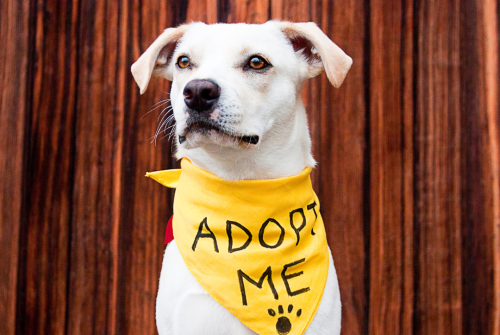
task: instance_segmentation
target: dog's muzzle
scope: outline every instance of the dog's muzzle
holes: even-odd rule
[[[221,92],[221,87],[214,81],[207,79],[196,79],[187,83],[184,89],[183,94],[185,103],[188,108],[187,111],[190,116],[187,122],[187,132],[194,130],[197,131],[206,131],[214,130],[220,133],[224,133],[240,140],[246,143],[256,145],[259,141],[259,136],[255,135],[243,135],[235,134],[221,126],[219,123],[211,119],[210,116],[215,106],[219,99]],[[179,143],[181,144],[186,141],[186,137],[185,134],[179,136]]]

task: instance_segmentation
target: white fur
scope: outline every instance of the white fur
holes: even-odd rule
[[[307,124],[307,117],[301,98],[301,88],[305,80],[316,75],[326,66],[327,76],[336,87],[341,84],[353,61],[332,42],[312,23],[293,24],[286,22],[272,21],[262,25],[228,24],[206,25],[202,23],[194,23],[166,30],[132,67],[132,72],[143,93],[152,74],[172,80],[171,98],[176,124],[176,134],[186,137],[186,141],[180,144],[177,136],[177,158],[187,157],[197,166],[228,180],[280,178],[297,174],[307,167],[316,165],[311,153],[311,141]],[[156,316],[159,335],[225,335],[255,334],[212,298],[201,286],[185,266],[174,240],[166,248],[160,280]],[[222,124],[231,136],[211,130],[208,134],[189,132],[186,122],[189,117],[183,95],[184,86],[193,79],[211,79],[221,87],[221,96],[211,115],[211,119]],[[340,296],[336,273],[330,252],[330,262],[327,283],[319,309],[306,333],[307,335],[340,334],[341,312]],[[262,56],[273,65],[266,72],[245,71],[242,65],[248,62],[249,57],[256,54]],[[294,49],[291,42],[296,36],[310,41],[311,49],[309,53]],[[176,66],[177,57],[188,54],[192,64],[190,69],[182,69]],[[244,143],[239,138],[246,135],[259,135],[259,141],[256,145]]]

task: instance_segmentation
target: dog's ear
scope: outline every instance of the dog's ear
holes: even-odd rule
[[[309,79],[319,74],[324,70],[331,84],[336,87],[340,87],[352,64],[352,58],[350,57],[324,34],[318,26],[314,22],[302,23],[294,23],[277,21],[277,23],[284,34],[290,41],[293,47],[296,52],[301,52],[306,59],[309,66],[308,71]]]
[[[189,25],[182,25],[176,28],[169,28],[164,31],[139,58],[131,67],[131,71],[134,78],[140,89],[140,93],[143,94],[147,89],[152,73],[156,76],[162,76],[169,80],[173,80],[172,68],[169,68],[169,64],[178,41],[183,36]]]

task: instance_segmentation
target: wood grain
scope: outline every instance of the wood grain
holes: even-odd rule
[[[24,245],[20,244],[20,236],[21,226],[25,219],[23,203],[25,168],[25,140],[28,135],[25,129],[25,120],[29,117],[30,99],[28,88],[29,78],[29,22],[30,2],[0,1],[0,40],[3,46],[0,51],[0,134],[0,199],[0,302],[0,333],[7,335],[15,334],[16,328],[16,314],[18,306],[18,275],[23,267],[22,260]]]
[[[488,126],[487,143],[489,149],[487,153],[487,158],[485,162],[491,185],[487,190],[488,194],[488,201],[485,205],[488,213],[487,222],[488,220],[487,230],[493,232],[493,240],[490,246],[490,251],[493,255],[492,268],[493,266],[492,308],[487,320],[489,331],[494,334],[500,333],[500,125],[498,121],[500,120],[500,107],[499,98],[500,86],[498,82],[500,75],[499,66],[500,68],[499,45],[500,37],[499,30],[500,28],[498,16],[500,6],[496,1],[489,0],[483,3],[478,1],[478,4],[483,4],[481,11],[482,16],[478,17],[478,21],[485,23],[481,26],[482,30],[484,44],[483,48],[483,61],[481,71],[484,77],[486,116]]]
[[[374,334],[392,334],[411,333],[411,317],[413,310],[413,215],[412,138],[405,132],[412,129],[413,102],[411,94],[412,80],[411,66],[412,54],[405,50],[413,47],[411,35],[413,27],[407,25],[405,8],[412,8],[412,2],[388,1],[377,1],[370,1],[370,89],[369,93],[370,107],[369,116],[370,168],[370,260],[369,333]]]
[[[27,250],[24,261],[26,264],[25,277],[21,278],[26,297],[24,304],[25,321],[20,324],[20,332],[24,334],[65,334],[67,317],[69,253],[72,208],[74,135],[77,65],[76,40],[72,39],[75,29],[72,23],[76,22],[78,9],[73,1],[61,5],[54,1],[50,1],[41,6],[37,7],[33,19],[36,23],[36,30],[34,51],[36,59],[32,81],[33,98],[31,114],[30,135],[27,142],[28,150],[28,164],[30,172],[27,176],[27,188],[25,200],[27,204],[27,225],[22,240],[26,245]]]
[[[241,22],[252,23],[263,23],[268,20],[269,8],[269,0],[247,0],[243,1],[239,0],[229,0],[226,2],[228,6],[226,10],[227,16],[224,22],[231,23],[237,23]]]
[[[117,14],[126,9],[122,7],[115,11],[116,6],[106,6],[106,2],[83,2],[78,10],[79,20],[77,35],[78,65],[77,100],[75,104],[75,127],[74,186],[71,205],[75,209],[72,216],[71,227],[69,286],[67,332],[72,334],[97,333],[107,333],[109,326],[107,316],[107,305],[115,309],[117,286],[116,270],[119,254],[117,248],[120,229],[115,225],[122,220],[118,204],[122,201],[122,195],[120,191],[122,178],[121,141],[123,141],[123,115],[117,107],[115,97],[120,95],[120,86],[126,84],[117,81],[116,64],[120,64],[119,53],[120,45],[117,39],[120,27]]]
[[[462,122],[461,143],[462,155],[461,160],[463,172],[461,208],[463,212],[462,231],[462,258],[463,274],[462,301],[465,315],[474,315],[474,318],[464,318],[464,333],[476,333],[495,334],[499,333],[499,263],[499,209],[500,205],[499,190],[499,130],[498,43],[498,13],[496,4],[490,2],[474,1],[461,3],[462,16],[468,24],[461,29],[461,79],[463,84],[461,88],[461,118]]]
[[[394,1],[390,0],[301,1],[267,0],[126,0],[14,1],[0,1],[0,40],[5,47],[0,50],[0,300],[0,334],[156,334],[155,302],[162,259],[164,229],[171,212],[172,192],[144,178],[144,172],[179,166],[172,156],[173,147],[166,131],[153,138],[159,124],[169,113],[169,82],[155,77],[141,97],[130,73],[130,66],[164,29],[188,21],[261,23],[271,19],[314,22],[354,60],[353,66],[340,90],[332,87],[324,74],[306,82],[303,92],[317,165],[311,178],[319,197],[340,285],[343,307],[342,334],[477,334],[496,335],[500,333],[500,115],[499,0]]]
[[[462,124],[460,114],[460,81],[459,46],[460,35],[459,23],[460,9],[458,1],[449,0],[437,3],[431,1],[419,4],[418,12],[418,36],[419,34],[417,69],[417,95],[415,124],[416,134],[415,144],[416,148],[415,174],[416,200],[415,223],[418,237],[416,241],[418,248],[417,281],[417,332],[424,334],[446,333],[463,334],[462,286],[461,241],[461,224],[463,217],[461,206],[461,182],[464,172],[460,167],[461,148],[460,137]]]
[[[334,88],[328,81],[324,74],[310,82],[306,107],[310,118],[310,127],[313,139],[313,154],[318,163],[314,176],[315,186],[322,205],[322,212],[326,225],[329,244],[334,257],[343,301],[343,329],[349,329],[349,334],[366,334],[368,315],[368,285],[367,281],[368,271],[368,211],[369,205],[365,194],[368,177],[366,172],[369,162],[366,133],[367,121],[367,108],[366,93],[364,88],[367,84],[364,36],[368,33],[366,18],[367,14],[364,1],[352,0],[343,2],[319,2],[310,9],[311,21],[316,21],[323,31],[354,60],[349,75],[339,89]]]

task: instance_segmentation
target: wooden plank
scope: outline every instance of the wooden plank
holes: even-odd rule
[[[369,163],[366,134],[367,120],[367,104],[364,87],[369,83],[366,74],[366,52],[363,37],[368,35],[366,20],[367,15],[365,2],[360,0],[351,0],[339,2],[318,2],[309,9],[311,16],[328,36],[353,59],[353,65],[340,89],[334,88],[323,75],[320,79],[311,82],[308,103],[312,110],[311,129],[317,128],[313,133],[314,153],[318,162],[316,182],[316,188],[322,204],[322,213],[325,219],[329,243],[335,263],[340,287],[342,303],[342,329],[345,334],[367,334],[368,305],[367,288],[368,264],[367,233],[366,228],[369,204],[364,192],[368,182],[366,171]]]
[[[486,161],[489,176],[485,176],[491,181],[491,188],[487,189],[488,195],[488,203],[486,204],[491,224],[488,229],[492,231],[493,237],[493,242],[491,246],[491,251],[493,254],[493,285],[492,306],[488,321],[489,334],[500,334],[500,101],[500,87],[499,83],[500,71],[500,65],[499,46],[500,40],[499,3],[493,0],[485,0],[482,10],[482,15],[478,19],[485,23],[483,28],[484,44],[484,68],[483,66],[484,83],[486,91],[485,100],[488,128],[488,144],[489,150]]]
[[[413,109],[412,84],[412,26],[407,25],[405,9],[412,8],[412,1],[387,1],[372,0],[370,4],[370,89],[368,93],[370,97],[370,291],[369,334],[412,334],[413,293],[413,212],[412,139],[410,135],[412,130]]]
[[[500,200],[499,133],[500,123],[498,103],[499,99],[498,16],[497,3],[493,1],[462,2],[461,15],[463,22],[461,32],[462,43],[461,48],[461,111],[463,123],[461,132],[463,173],[461,206],[463,211],[462,231],[463,298],[464,320],[464,333],[495,334],[500,333],[500,238]]]
[[[24,265],[19,263],[20,239],[19,233],[24,216],[22,212],[23,176],[25,165],[24,155],[25,151],[25,140],[28,135],[25,131],[25,121],[29,113],[29,104],[27,90],[30,81],[28,77],[29,31],[30,3],[26,1],[1,1],[0,6],[0,38],[3,46],[0,51],[0,134],[0,199],[0,243],[2,252],[0,254],[0,316],[0,333],[7,335],[16,334],[16,310],[19,302],[17,294],[22,292],[18,286],[18,267]]]
[[[459,48],[460,44],[459,9],[459,1],[448,0],[439,2],[427,1],[419,3],[416,14],[418,18],[417,79],[417,105],[415,121],[416,136],[415,141],[416,156],[415,161],[415,207],[416,249],[418,253],[416,293],[416,332],[422,334],[463,334],[463,318],[475,317],[469,314],[463,314],[462,299],[461,232],[463,214],[461,206],[461,184],[464,174],[460,163],[461,149],[460,84]]]
[[[106,333],[109,326],[107,317],[108,305],[116,301],[116,274],[113,270],[117,268],[118,254],[119,223],[121,217],[118,205],[122,199],[120,193],[122,177],[121,172],[121,143],[123,139],[123,125],[124,111],[115,107],[117,92],[123,84],[118,81],[116,70],[119,60],[113,50],[121,49],[117,37],[120,27],[117,14],[124,8],[115,2],[114,11],[109,11],[106,2],[82,2],[79,9],[78,42],[78,61],[77,66],[79,73],[77,88],[75,139],[75,159],[72,224],[71,231],[69,283],[67,332],[73,334],[93,333],[98,334]],[[108,31],[115,33],[109,37]]]
[[[20,332],[24,334],[66,334],[66,320],[69,256],[69,232],[71,224],[71,207],[73,184],[74,108],[76,96],[76,79],[78,75],[76,65],[77,51],[74,36],[77,19],[78,7],[76,2],[66,2],[62,4],[56,1],[46,1],[42,6],[38,6],[34,22],[36,26],[34,51],[38,57],[33,72],[33,106],[30,129],[28,157],[27,157],[30,173],[26,175],[27,181],[25,201],[27,205],[27,221],[26,236],[23,240],[26,250],[25,276],[22,280],[26,296],[23,309],[20,315]]]
[[[403,276],[402,289],[401,329],[401,334],[414,334],[415,296],[415,264],[414,260],[415,252],[415,233],[414,218],[415,214],[414,209],[415,205],[414,196],[415,190],[414,183],[415,181],[414,170],[415,159],[414,154],[414,134],[415,100],[414,55],[416,46],[414,44],[414,9],[415,5],[413,0],[406,0],[403,4],[401,31],[403,41],[401,45],[401,73],[402,79],[401,93],[402,97],[401,104],[402,116],[403,146],[402,150],[403,160],[403,180],[402,201],[403,211],[402,215],[403,235],[402,239],[403,245]]]

